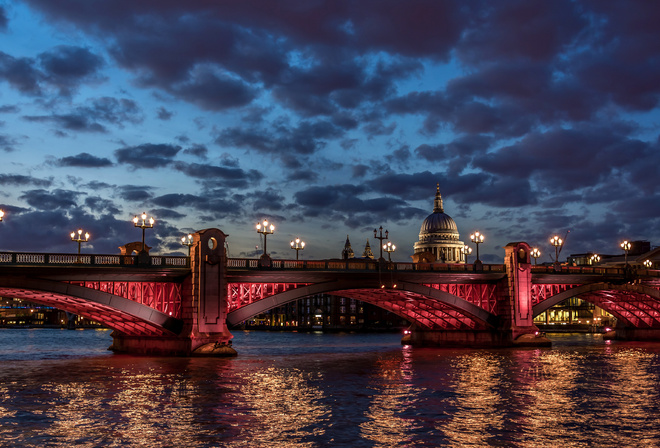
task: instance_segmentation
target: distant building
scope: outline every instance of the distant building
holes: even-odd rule
[[[414,245],[414,253],[412,256],[413,262],[418,262],[431,263],[435,262],[446,263],[465,263],[466,261],[463,251],[464,243],[460,240],[460,236],[455,221],[447,214],[444,211],[443,201],[438,184],[436,190],[433,212],[423,221],[419,235],[419,240]]]

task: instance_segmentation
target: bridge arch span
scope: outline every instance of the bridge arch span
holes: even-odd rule
[[[230,312],[227,317],[227,322],[230,326],[237,324],[266,311],[309,296],[325,293],[351,298],[378,306],[410,321],[419,328],[439,330],[454,329],[484,329],[497,327],[498,320],[496,316],[458,296],[424,285],[405,282],[399,283],[396,288],[383,288],[372,282],[344,280],[339,280],[302,286],[259,300]]]
[[[629,284],[593,283],[578,286],[559,293],[533,306],[533,313],[535,317],[563,301],[572,297],[579,297],[598,306],[616,317],[628,326],[640,328],[660,328],[660,290],[655,288],[639,284]]]
[[[129,336],[170,336],[180,334],[183,322],[147,306],[119,296],[85,287],[57,281],[13,276],[0,278],[0,296],[20,298],[28,301],[53,307],[89,318]]]

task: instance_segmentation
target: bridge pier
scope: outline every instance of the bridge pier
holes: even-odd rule
[[[402,344],[417,346],[455,346],[470,347],[551,346],[551,341],[540,334],[533,322],[530,247],[524,242],[508,244],[505,248],[505,263],[507,274],[497,287],[498,297],[497,315],[499,319],[494,328],[469,330],[440,330],[413,328],[402,339]]]
[[[226,234],[217,229],[207,229],[193,233],[193,245],[191,249],[191,275],[184,281],[181,295],[184,325],[179,335],[164,337],[129,336],[116,331],[112,333],[113,343],[110,349],[117,352],[158,355],[183,356],[236,356],[237,352],[231,346],[232,336],[226,324],[227,310],[227,287],[225,275],[227,260],[225,249]]]
[[[603,339],[609,339],[625,341],[660,341],[660,328],[646,328],[624,327],[617,327],[612,331],[604,334]]]

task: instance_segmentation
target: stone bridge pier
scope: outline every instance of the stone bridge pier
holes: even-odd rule
[[[183,282],[181,295],[183,327],[179,334],[168,337],[134,337],[113,331],[113,344],[110,349],[117,352],[164,355],[193,356],[235,356],[236,352],[231,346],[232,336],[227,327],[226,321],[227,313],[227,287],[225,275],[227,260],[225,249],[225,240],[227,235],[218,229],[207,229],[193,233],[193,245],[191,249],[191,273]]]
[[[551,346],[551,341],[538,333],[538,329],[533,322],[532,289],[532,278],[530,256],[530,246],[525,242],[508,243],[505,249],[505,258],[506,276],[496,284],[497,302],[496,316],[493,322],[486,322],[483,327],[470,330],[434,330],[415,328],[411,328],[411,332],[402,339],[402,343],[417,346],[437,346],[494,347],[521,346]]]

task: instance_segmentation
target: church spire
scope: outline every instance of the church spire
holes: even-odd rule
[[[439,189],[439,183],[437,183],[436,193],[435,196],[433,213],[444,213],[442,196],[441,195]]]
[[[373,259],[374,257],[374,255],[371,249],[368,238],[367,240],[365,248],[365,249],[362,256],[364,257],[362,258],[368,258]]]
[[[345,259],[354,258],[354,253],[351,247],[351,246],[348,235],[347,236],[344,248],[342,252],[342,259]]]

